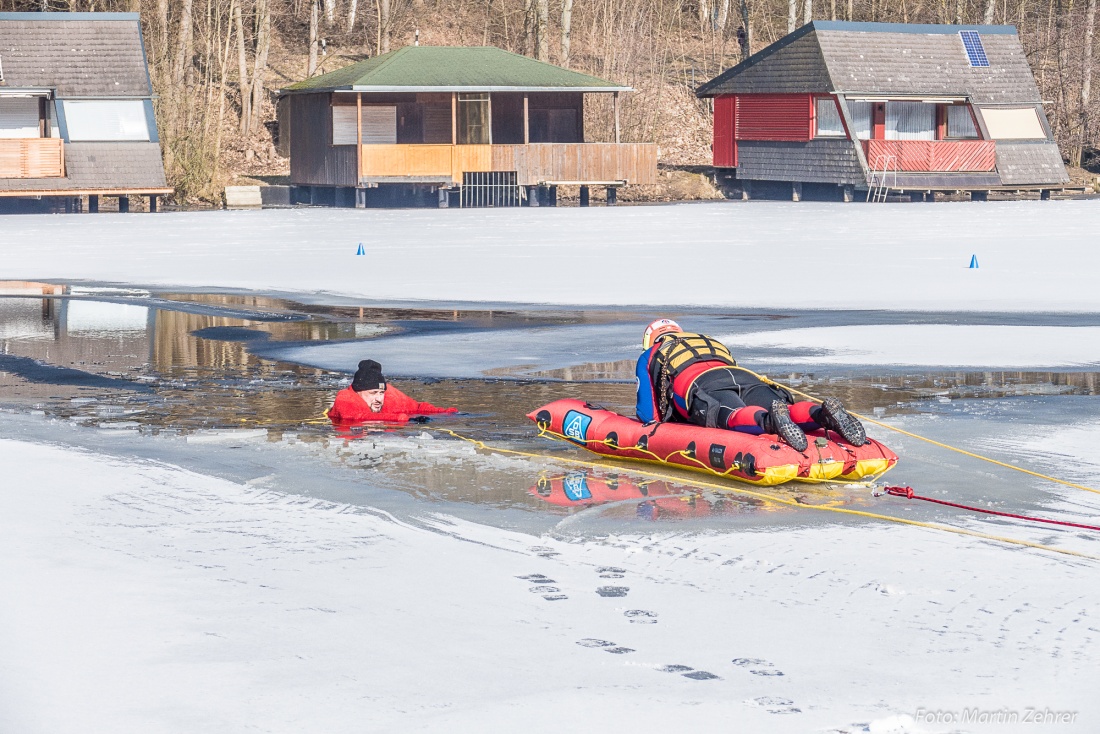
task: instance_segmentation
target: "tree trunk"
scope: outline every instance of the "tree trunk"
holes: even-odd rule
[[[965,0],[956,0],[955,11],[955,16],[954,23],[957,25],[961,25],[963,22],[963,18],[965,6]]]
[[[256,0],[256,47],[251,85],[252,93],[251,121],[244,131],[246,135],[258,126],[263,110],[264,88],[271,38],[271,16],[269,0]]]
[[[571,27],[573,0],[562,0],[561,25],[561,66],[568,68],[570,59],[571,31]]]
[[[705,31],[712,27],[712,9],[710,4],[710,0],[697,0],[698,5],[697,9],[699,22],[701,30]]]
[[[309,46],[309,51],[307,77],[311,77],[315,75],[318,64],[318,35],[319,13],[318,0],[311,0],[310,5]]]
[[[348,0],[348,6],[346,30],[349,33],[353,32],[356,21],[357,9],[358,0]]]
[[[251,89],[249,81],[246,52],[246,45],[240,3],[235,0],[232,4],[232,10],[234,25],[237,37],[239,88],[241,111],[239,127],[243,135],[247,135],[251,117]]]
[[[746,59],[751,55],[752,41],[752,34],[749,13],[748,0],[741,0],[740,6],[741,10],[742,26],[744,30],[744,39],[742,44],[741,55],[742,60]]]
[[[987,0],[986,6],[983,18],[983,23],[987,25],[993,24],[995,15],[996,5],[996,0]]]
[[[836,0],[830,0],[830,18],[833,22],[837,20],[836,9]]]
[[[533,56],[535,49],[535,34],[534,11],[533,0],[524,0],[524,9],[523,13],[524,21],[523,52],[525,56]]]
[[[169,15],[168,0],[157,0],[157,11],[158,25],[157,29],[159,42],[159,47],[157,51],[158,61],[158,66],[163,67],[170,55],[169,42]],[[163,76],[164,69],[163,68],[160,71]]]
[[[813,0],[803,0],[803,25],[809,24],[813,19]]]
[[[382,32],[382,48],[377,52],[380,54],[389,54],[389,42],[390,28],[393,24],[393,18],[390,18],[389,11],[389,0],[379,0],[378,4],[379,20],[378,24],[382,26],[378,30]]]
[[[549,62],[549,0],[536,0],[537,16],[537,60],[545,62]]]
[[[730,10],[731,0],[718,0],[718,11],[716,21],[716,29],[721,32],[724,32],[728,21]]]
[[[1088,0],[1086,15],[1085,40],[1083,54],[1081,98],[1080,131],[1076,167],[1081,165],[1081,153],[1088,140],[1089,128],[1089,111],[1094,40],[1094,34],[1096,15],[1096,0]]]
[[[323,0],[324,4],[324,14],[326,27],[332,27],[335,23],[335,0]]]
[[[788,15],[787,32],[791,33],[796,29],[798,0],[788,0]]]
[[[193,25],[192,14],[193,0],[182,0],[181,6],[176,56],[173,71],[173,81],[177,88],[183,87],[190,76],[189,70],[192,66],[193,46]]]

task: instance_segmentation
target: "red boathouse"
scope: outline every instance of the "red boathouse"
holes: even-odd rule
[[[697,95],[714,99],[713,163],[718,169],[731,169],[748,196],[754,186],[785,189],[797,201],[806,185],[851,200],[856,189],[933,194],[937,191],[968,190],[976,200],[995,190],[1037,189],[1045,193],[1069,181],[1059,151],[1052,138],[1037,87],[1013,26],[920,25],[813,21],[700,87]]]

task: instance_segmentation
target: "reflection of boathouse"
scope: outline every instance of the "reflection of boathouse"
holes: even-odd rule
[[[410,46],[293,85],[281,91],[278,106],[280,150],[291,159],[291,183],[304,201],[346,206],[397,201],[400,194],[445,206],[451,201],[468,206],[552,202],[558,185],[580,185],[583,204],[591,186],[606,187],[611,201],[618,186],[656,182],[656,145],[620,142],[617,98],[630,88],[491,47],[474,48]],[[614,130],[610,142],[592,142],[584,123],[586,94],[611,95],[613,103]]]
[[[172,191],[166,184],[153,108],[153,93],[146,62],[138,13],[0,13],[0,206],[4,209],[72,209],[87,200],[90,211],[98,210],[100,197],[117,197],[120,211],[128,210],[130,196],[147,196],[152,210],[156,208],[156,198]]]
[[[714,99],[713,165],[735,174],[747,194],[771,189],[799,199],[805,184],[822,196],[852,196],[853,189],[891,189],[926,196],[937,191],[970,191],[973,199],[984,199],[990,191],[1042,190],[1044,198],[1069,180],[1042,106],[1041,97],[1014,26],[961,26],[813,21],[699,87],[698,96]]]

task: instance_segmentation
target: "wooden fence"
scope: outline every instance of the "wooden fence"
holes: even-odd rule
[[[461,184],[463,172],[516,171],[518,185],[602,183],[654,184],[656,180],[657,148],[655,144],[633,143],[540,143],[527,145],[372,144],[361,146],[361,175],[364,180],[384,178],[389,179],[404,177],[424,179],[434,177]]]
[[[65,175],[64,165],[63,142],[60,138],[15,138],[13,139],[0,139],[0,178],[40,178],[61,177]]]

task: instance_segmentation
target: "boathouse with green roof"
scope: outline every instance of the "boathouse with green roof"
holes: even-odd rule
[[[582,202],[587,202],[589,186],[607,187],[610,202],[619,186],[655,183],[657,150],[653,143],[621,143],[618,110],[619,94],[632,91],[629,87],[490,47],[448,47],[410,46],[281,89],[277,106],[280,152],[290,158],[290,180],[299,201],[344,206],[404,200],[468,206],[553,203],[558,185],[580,185]],[[588,142],[584,124],[585,97],[594,93],[613,96],[614,129],[609,142]]]

